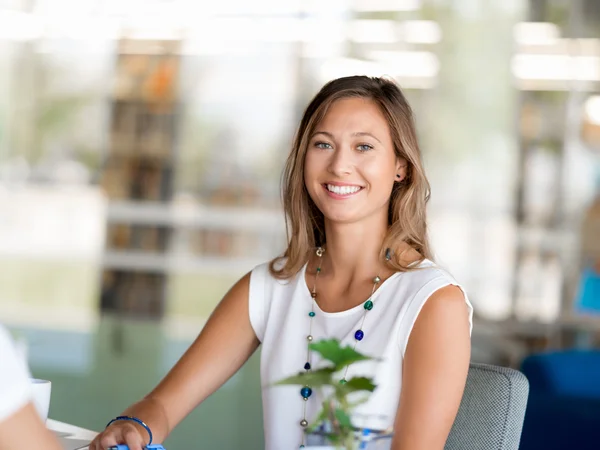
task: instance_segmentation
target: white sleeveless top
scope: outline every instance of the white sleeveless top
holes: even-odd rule
[[[367,312],[364,324],[360,326],[365,311],[362,303],[349,310],[335,313],[322,312],[316,305],[311,332],[315,342],[327,338],[336,338],[346,345],[353,345],[355,331],[360,328],[364,331],[364,337],[355,350],[381,360],[355,363],[348,368],[347,379],[357,375],[372,377],[377,387],[367,402],[357,407],[352,418],[355,425],[376,430],[390,429],[393,425],[400,396],[403,358],[410,333],[418,315],[427,299],[437,290],[448,285],[459,286],[452,277],[426,259],[417,270],[394,274],[382,283],[372,297],[374,308]],[[284,450],[297,448],[301,442],[303,430],[300,425],[305,405],[307,419],[310,424],[320,409],[322,399],[316,389],[306,403],[300,395],[301,386],[271,386],[277,381],[302,371],[307,359],[307,339],[312,299],[305,281],[306,264],[295,277],[288,280],[278,280],[271,276],[266,263],[253,268],[250,279],[249,302],[250,322],[261,344],[261,374],[265,443],[265,450]],[[312,355],[312,369],[319,367],[318,355]],[[472,328],[472,307],[465,293],[465,297],[469,310],[469,318]]]

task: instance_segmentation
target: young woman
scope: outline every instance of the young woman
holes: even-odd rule
[[[319,409],[317,394],[305,399],[296,386],[270,386],[282,378],[319,364],[307,351],[307,342],[334,337],[381,361],[351,364],[340,377],[344,378],[362,374],[374,377],[378,387],[367,403],[357,408],[354,424],[375,429],[394,428],[393,450],[442,450],[457,412],[465,384],[469,364],[472,309],[464,293],[452,277],[432,263],[426,225],[426,205],[429,193],[410,107],[396,84],[386,79],[357,76],[333,80],[323,87],[306,109],[285,168],[283,197],[288,229],[288,245],[285,255],[255,268],[237,282],[225,296],[194,343],[166,377],[149,395],[122,413],[135,419],[116,420],[91,444],[91,450],[103,450],[117,443],[127,443],[132,450],[140,450],[148,442],[150,429],[156,442],[161,442],[185,416],[229,379],[261,344],[265,445],[268,450],[295,449],[304,445],[304,429]]]

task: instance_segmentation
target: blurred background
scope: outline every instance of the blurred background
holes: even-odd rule
[[[350,74],[387,75],[399,81],[414,110],[432,192],[428,213],[436,260],[466,286],[476,310],[472,360],[519,368],[527,356],[546,351],[590,351],[600,344],[600,0],[235,0],[0,0],[0,319],[27,349],[33,375],[53,381],[50,417],[96,430],[153,387],[191,343],[226,290],[241,275],[284,250],[285,230],[280,201],[280,173],[304,106],[329,79]],[[209,449],[263,448],[258,354],[246,366],[182,423],[166,442],[169,450],[190,448],[190,443],[203,442]]]

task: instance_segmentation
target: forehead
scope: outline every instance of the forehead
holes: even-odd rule
[[[389,135],[389,125],[379,106],[373,100],[366,98],[345,98],[334,101],[329,107],[327,112],[321,121],[318,123],[316,131],[327,131],[332,132],[337,130],[340,132],[369,132]]]

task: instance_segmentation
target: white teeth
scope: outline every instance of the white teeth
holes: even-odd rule
[[[339,195],[345,195],[352,194],[360,190],[362,188],[358,186],[340,186],[329,184],[327,184],[327,189],[331,192],[335,193]]]

